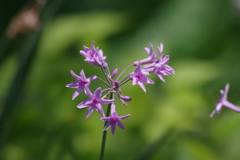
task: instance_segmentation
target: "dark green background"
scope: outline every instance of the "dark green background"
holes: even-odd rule
[[[88,97],[82,93],[72,102],[71,97],[74,90],[64,86],[76,80],[70,75],[70,69],[78,73],[83,68],[87,77],[94,75],[103,77],[100,68],[94,67],[83,61],[84,57],[79,54],[79,50],[83,50],[83,45],[90,46],[94,39],[96,46],[101,48],[106,56],[110,69],[119,68],[120,71],[135,61],[147,57],[143,47],[148,47],[150,41],[156,49],[161,41],[164,46],[163,54],[170,55],[170,65],[176,70],[176,74],[165,77],[165,84],[154,75],[149,77],[156,82],[152,85],[146,84],[147,93],[143,92],[139,86],[132,86],[130,82],[122,87],[123,94],[133,99],[126,108],[120,102],[116,103],[119,115],[132,114],[129,118],[122,121],[127,130],[117,128],[115,136],[108,132],[105,156],[105,160],[146,160],[238,160],[240,156],[240,115],[225,108],[222,109],[222,113],[211,118],[209,116],[218,100],[219,90],[224,88],[226,83],[230,83],[229,101],[240,106],[240,73],[240,0],[184,0],[180,1],[168,0],[148,0],[143,1],[111,0],[89,0],[48,1],[41,16],[42,30],[26,35],[20,35],[13,40],[7,40],[4,33],[9,22],[19,11],[27,1],[21,0],[0,1],[0,32],[1,36],[0,53],[0,160],[94,160],[99,158],[103,125],[99,114],[95,111],[86,121],[85,116],[87,109],[79,109],[75,106]],[[98,86],[105,87],[102,83],[95,80],[90,87],[93,92]]]

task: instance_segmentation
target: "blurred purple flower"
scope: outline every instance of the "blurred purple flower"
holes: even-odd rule
[[[147,72],[142,71],[141,68],[140,62],[139,62],[134,72],[131,73],[131,75],[132,85],[136,85],[137,84],[142,88],[145,93],[146,91],[146,89],[144,85],[142,84],[145,83],[154,84],[154,82],[149,78],[144,76],[149,75],[149,73]]]
[[[86,78],[85,73],[84,75],[84,70],[81,70],[80,74],[81,76],[76,75],[71,69],[70,71],[71,73],[74,78],[78,80],[79,81],[76,81],[66,85],[66,87],[73,88],[77,88],[77,90],[73,93],[72,98],[73,101],[84,89],[88,88],[88,85],[89,87],[91,81],[95,80],[98,77],[94,76],[89,77],[91,78]]]
[[[94,67],[95,65],[98,66],[105,68],[106,68],[108,64],[105,62],[104,61],[106,58],[106,56],[103,56],[103,51],[97,47],[96,49],[94,45],[94,44],[94,40],[92,43],[92,45],[91,49],[85,46],[84,47],[84,51],[81,50],[80,53],[82,55],[86,58],[84,61],[91,63]]]
[[[222,106],[224,106],[237,112],[240,112],[240,107],[237,106],[231,103],[227,100],[227,96],[229,88],[229,84],[226,84],[225,89],[226,90],[220,90],[221,96],[219,99],[219,101],[216,105],[215,104],[216,108],[211,114],[210,117],[213,117],[215,113],[221,114],[220,113]]]
[[[87,95],[89,98],[89,100],[86,100],[77,105],[77,108],[84,108],[89,106],[89,108],[87,112],[86,117],[87,119],[90,116],[94,109],[95,109],[103,116],[105,116],[102,108],[101,104],[108,104],[114,102],[114,99],[110,99],[108,100],[100,98],[101,96],[101,87],[97,88],[95,92],[94,93],[93,95],[88,88],[85,90]]]
[[[157,47],[159,55],[159,59],[154,61],[154,62],[148,65],[146,65],[143,67],[143,71],[144,71],[151,73],[155,73],[164,83],[165,81],[166,80],[162,77],[164,76],[172,74],[175,74],[175,70],[173,68],[166,64],[169,63],[170,56],[169,55],[163,56],[162,54],[163,48],[163,44],[161,43],[160,42],[160,46]]]
[[[124,119],[130,116],[130,114],[123,116],[118,116],[117,112],[115,110],[115,106],[113,103],[111,106],[111,116],[109,117],[105,117],[99,118],[103,121],[108,121],[107,125],[104,128],[105,132],[111,125],[111,130],[113,135],[115,133],[116,125],[118,125],[121,129],[125,130],[126,129],[120,121],[122,119]]]

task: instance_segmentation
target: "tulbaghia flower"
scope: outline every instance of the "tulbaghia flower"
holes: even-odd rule
[[[131,72],[132,85],[136,85],[137,84],[142,88],[145,93],[146,91],[146,89],[144,85],[142,84],[145,83],[154,84],[154,82],[149,78],[144,76],[149,75],[149,73],[147,72],[142,71],[141,69],[140,62],[139,62],[134,72],[132,74]]]
[[[154,52],[152,44],[150,42],[150,49],[146,47],[145,50],[148,54],[148,58],[138,61],[135,61],[134,64],[136,67],[140,61],[140,64],[152,63],[156,61],[156,53]]]
[[[95,92],[94,93],[93,95],[89,89],[87,89],[85,90],[87,95],[89,98],[89,100],[86,100],[77,105],[77,108],[82,108],[89,107],[88,112],[87,110],[86,118],[88,118],[90,116],[94,109],[95,109],[103,116],[105,116],[102,108],[101,104],[108,104],[114,102],[114,99],[102,99],[101,96],[101,87],[97,88]]]
[[[92,45],[91,49],[85,46],[84,47],[84,51],[81,50],[80,53],[82,55],[87,59],[83,60],[92,64],[94,66],[96,65],[101,67],[106,68],[108,64],[104,61],[106,58],[107,57],[103,56],[103,51],[97,47],[96,49],[94,45],[94,44],[94,40],[92,43]]]
[[[227,96],[229,88],[229,84],[226,84],[225,89],[226,90],[220,90],[221,96],[219,99],[219,101],[216,105],[216,109],[211,113],[210,117],[213,117],[215,113],[221,114],[220,113],[222,106],[224,106],[237,112],[240,112],[240,107],[237,106],[233,104],[227,100]]]
[[[109,117],[105,117],[99,118],[103,121],[108,121],[107,125],[104,128],[104,130],[107,130],[111,125],[111,130],[113,135],[115,133],[116,125],[118,125],[121,129],[125,130],[126,129],[120,121],[121,120],[126,118],[130,116],[130,114],[123,116],[118,116],[118,115],[115,109],[115,105],[113,103],[111,106],[111,116]]]
[[[71,69],[70,71],[71,73],[74,78],[78,80],[79,81],[76,81],[66,85],[66,87],[73,88],[77,88],[77,90],[73,93],[72,98],[73,101],[84,89],[88,88],[88,85],[89,87],[91,81],[95,80],[98,77],[94,76],[89,77],[91,78],[86,78],[86,77],[83,70],[81,70],[80,74],[81,76],[76,75]]]
[[[148,65],[143,66],[143,70],[150,73],[155,73],[164,83],[165,81],[166,80],[162,77],[164,76],[172,74],[175,74],[175,70],[171,67],[168,65],[166,64],[170,62],[169,61],[170,56],[168,55],[164,56],[162,55],[163,47],[162,43],[159,44],[161,45],[157,47],[159,55],[159,59],[154,61],[154,62]]]
[[[78,108],[84,108],[89,107],[86,116],[87,119],[92,113],[94,109],[103,116],[100,120],[108,121],[107,125],[103,128],[106,130],[111,126],[113,135],[115,133],[116,125],[118,125],[122,129],[126,129],[119,120],[124,119],[130,116],[130,114],[123,116],[119,116],[115,110],[114,99],[108,99],[109,96],[113,98],[115,94],[124,106],[128,106],[127,102],[132,101],[131,97],[123,95],[120,87],[132,80],[132,85],[138,84],[146,93],[146,89],[143,83],[155,84],[151,79],[147,77],[150,73],[154,73],[163,81],[165,81],[163,77],[164,76],[172,74],[175,74],[175,70],[168,65],[169,61],[169,55],[164,56],[162,55],[163,47],[162,43],[157,47],[159,55],[158,60],[155,52],[154,51],[153,46],[150,42],[150,47],[145,49],[148,55],[148,57],[139,61],[136,61],[128,66],[119,74],[118,73],[118,68],[114,69],[112,73],[111,73],[107,63],[105,61],[106,57],[103,55],[103,51],[97,47],[94,46],[94,41],[93,41],[90,48],[84,46],[84,49],[80,51],[80,54],[85,57],[85,61],[90,63],[94,66],[100,66],[107,81],[99,77],[95,76],[89,77],[91,78],[86,78],[83,69],[80,73],[80,76],[76,75],[72,70],[71,72],[72,76],[79,81],[77,81],[72,83],[65,86],[72,88],[77,88],[72,97],[73,100],[77,96],[84,90],[85,94],[90,98],[84,101],[77,105]],[[100,87],[96,89],[93,94],[89,89],[90,81],[97,79],[107,86],[102,91]],[[108,107],[111,107],[111,116],[107,115],[106,118],[102,108],[102,104],[109,104]],[[132,67],[136,67],[134,72],[126,74],[123,78],[123,75]],[[102,92],[105,95],[101,96]],[[118,74],[116,80],[115,78],[117,74]]]

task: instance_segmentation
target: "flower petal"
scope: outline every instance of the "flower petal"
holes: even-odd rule
[[[81,77],[75,74],[74,71],[70,70],[71,75],[76,79],[79,80],[81,80]]]
[[[93,111],[93,107],[89,107],[89,108],[86,115],[86,119],[91,115]]]
[[[90,82],[98,78],[96,77],[98,76],[93,75],[95,76],[92,76],[89,78]]]
[[[111,125],[111,129],[113,135],[114,134],[116,129],[116,123],[112,123]]]
[[[221,110],[222,106],[222,103],[218,103],[216,107],[216,112],[219,114]]]
[[[146,91],[146,89],[144,85],[142,84],[144,83],[138,83],[141,88],[142,88],[145,93]]]
[[[88,107],[90,102],[92,101],[90,100],[86,100],[77,105],[77,108],[83,108]]]
[[[235,105],[228,101],[223,101],[222,103],[224,106],[237,112],[240,112],[240,107]]]
[[[127,118],[132,114],[127,114],[129,115],[121,116],[116,117],[119,119],[123,119]]]
[[[164,82],[165,82],[165,80],[162,75],[158,74],[156,74],[160,79],[161,80]]]
[[[115,101],[115,99],[99,99],[100,104],[107,104],[111,103]]]
[[[72,98],[73,101],[84,89],[85,88],[81,86],[73,93]]]
[[[121,129],[126,130],[126,129],[122,123],[118,120],[117,119],[117,124]]]
[[[101,104],[97,103],[95,106],[96,110],[104,117],[105,117],[105,115],[102,108]]]
[[[91,99],[94,97],[92,93],[91,92],[87,86],[85,89],[85,91],[86,95]]]
[[[110,120],[104,128],[105,131],[112,125],[111,122]]]
[[[222,100],[223,98],[223,100],[227,100],[227,96],[229,88],[229,84],[230,83],[226,84],[224,93],[223,94]]]
[[[100,118],[102,121],[107,121],[111,119],[111,117],[104,117]]]
[[[216,112],[216,110],[214,110],[210,115],[210,117],[213,117]]]
[[[157,47],[159,54],[159,59],[162,57],[163,45],[164,44],[160,43],[160,46]]]
[[[78,88],[79,87],[78,83],[80,82],[76,81],[74,82],[73,82],[69,84],[66,85],[66,87],[73,88]]]
[[[86,81],[86,78],[83,68],[80,72],[81,77],[82,75],[82,80],[85,81]]]
[[[101,93],[101,87],[100,87],[96,89],[94,93],[94,96],[98,99],[100,99]]]

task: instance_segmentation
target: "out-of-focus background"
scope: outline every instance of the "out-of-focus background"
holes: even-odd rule
[[[216,114],[212,119],[208,117],[215,108],[214,104],[218,102],[219,90],[224,88],[226,83],[230,83],[228,98],[233,104],[240,105],[240,0],[184,0],[180,1],[170,0],[114,0],[94,0],[90,1],[84,0],[33,0],[10,0],[0,2],[0,160],[94,160],[99,158],[103,125],[99,114],[95,111],[86,121],[85,116],[87,109],[79,109],[75,106],[88,97],[82,93],[72,102],[71,97],[75,90],[64,86],[76,80],[70,75],[70,69],[78,73],[84,68],[87,77],[94,75],[103,77],[100,68],[84,62],[84,57],[79,54],[79,50],[83,50],[83,45],[90,47],[92,41],[102,49],[111,70],[118,67],[120,71],[135,61],[145,58],[147,55],[144,49],[151,42],[155,49],[161,41],[164,46],[163,54],[170,55],[170,65],[176,70],[176,74],[165,77],[166,83],[160,81],[154,74],[149,77],[156,82],[152,85],[146,84],[147,93],[143,92],[139,86],[133,86],[129,82],[122,87],[123,94],[133,98],[128,108],[117,102],[117,110],[120,115],[132,114],[129,118],[122,121],[127,130],[117,129],[115,135],[108,133],[105,154],[105,160],[158,160],[162,159],[179,160],[238,160],[240,156],[240,114],[224,108],[220,115]],[[93,91],[100,86],[104,89],[105,85],[95,80],[89,88]]]

